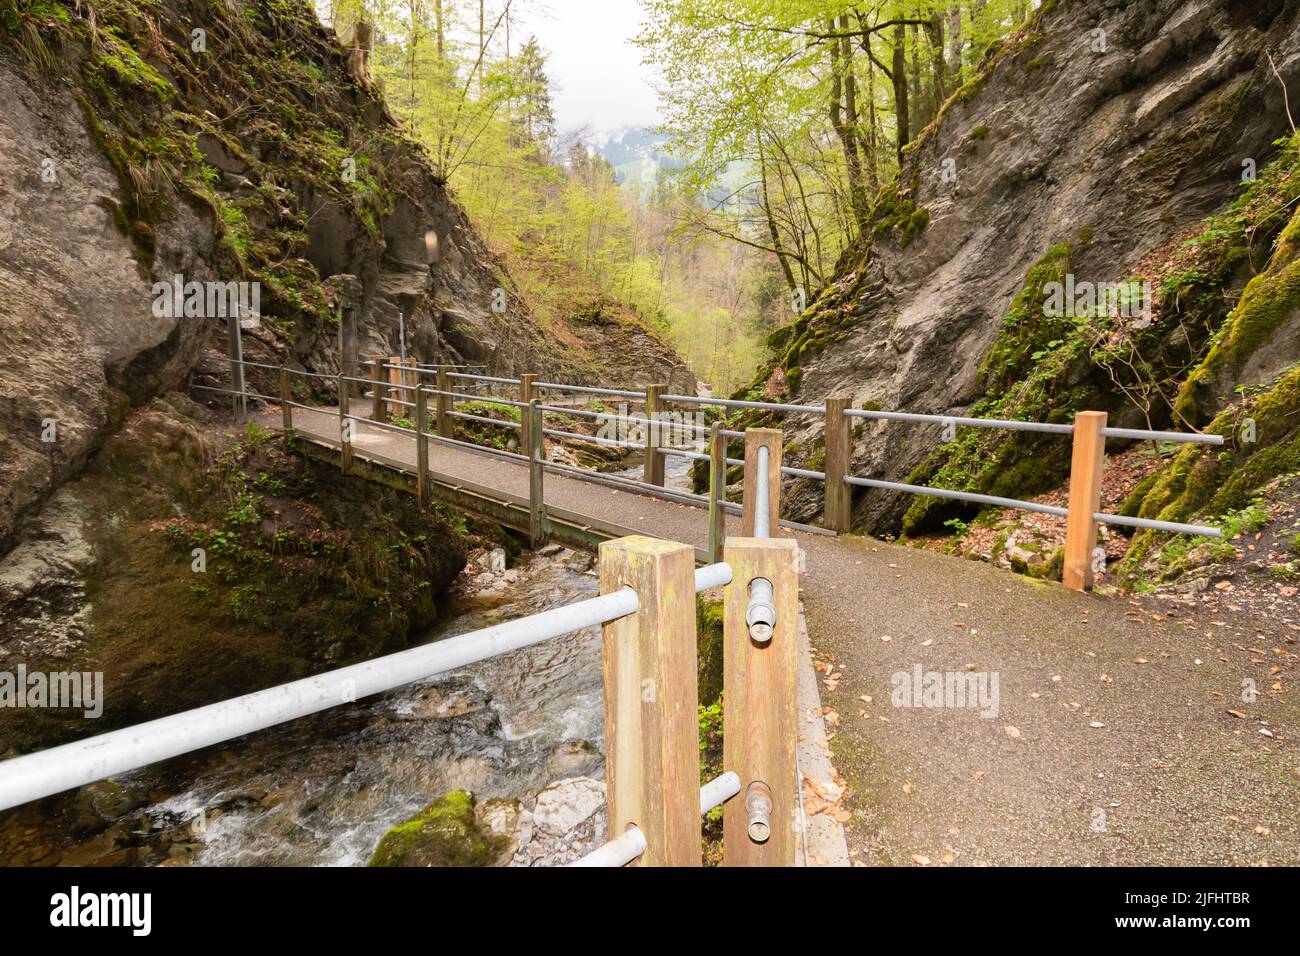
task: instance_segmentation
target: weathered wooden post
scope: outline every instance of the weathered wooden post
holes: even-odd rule
[[[436,381],[437,387],[435,425],[436,433],[439,437],[448,438],[452,437],[452,427],[450,413],[452,409],[451,393],[452,393],[450,376],[451,366],[445,364],[437,365],[436,374]]]
[[[349,417],[346,402],[341,400],[339,410],[340,468],[345,475],[350,471],[353,451],[352,446],[352,436],[353,422]],[[344,377],[341,373],[338,378],[340,393],[344,385]]]
[[[708,543],[708,563],[716,563],[722,560],[722,550],[726,539],[725,530],[726,511],[723,505],[726,499],[726,450],[727,442],[724,434],[725,426],[723,422],[715,422],[710,431]]]
[[[605,694],[605,745],[609,834],[616,837],[635,824],[645,836],[646,850],[633,866],[700,866],[702,861],[699,784],[698,703],[695,617],[694,550],[686,545],[644,536],[630,536],[600,544],[600,589],[604,595],[627,587],[637,591],[638,611],[603,626],[603,663]]]
[[[724,806],[724,866],[791,866],[795,862],[801,816],[797,802],[796,741],[796,675],[798,629],[799,549],[793,538],[747,537],[727,540],[723,559],[733,568],[733,580],[724,590],[724,766],[740,775],[742,792]],[[769,525],[775,529],[779,506],[779,468],[782,439],[780,430],[752,429],[746,432],[746,528],[752,533],[758,483],[748,478],[756,473],[760,447],[768,448],[768,495]]]
[[[840,535],[851,530],[851,490],[844,480],[850,471],[851,451],[850,430],[851,422],[845,411],[848,406],[848,400],[842,397],[828,397],[825,402],[825,470],[824,493],[824,525]]]
[[[247,418],[242,352],[242,332],[237,309],[235,314],[227,317],[228,337],[228,348],[231,371],[232,408],[236,422],[243,423]]]
[[[747,537],[754,535],[755,498],[754,491],[758,484],[759,447],[768,447],[767,464],[768,513],[771,528],[776,529],[778,524],[782,453],[782,431],[777,429],[757,428],[745,430],[744,499],[742,515],[742,534]]]
[[[427,394],[423,387],[417,387],[415,393],[415,416],[417,471],[417,502],[420,508],[428,507],[429,451]]]
[[[403,391],[399,386],[403,384],[400,356],[391,356],[389,360],[388,377],[389,387],[388,416],[395,418],[404,416],[404,406],[396,403],[403,399]]]
[[[544,438],[540,402],[534,398],[527,410],[527,419],[524,430],[527,434],[532,451],[529,456],[529,492],[530,514],[529,520],[530,542],[534,548],[539,547],[544,543],[546,536],[546,515],[544,497],[543,470],[543,454]]]
[[[292,443],[293,422],[292,415],[292,406],[290,402],[290,386],[289,373],[286,367],[281,366],[279,370],[279,383],[280,401],[282,409],[282,430],[284,447],[287,451]]]
[[[1101,432],[1107,425],[1107,412],[1084,411],[1077,414],[1074,424],[1072,457],[1069,487],[1066,545],[1063,570],[1063,583],[1066,588],[1082,591],[1092,587],[1094,578],[1091,553],[1097,544],[1097,523],[1093,515],[1100,511],[1101,484],[1105,458],[1105,439]]]
[[[524,405],[530,408],[532,403],[536,397],[534,384],[538,375],[531,373],[527,373],[520,376],[519,393],[519,401]],[[532,455],[532,431],[529,427],[522,430],[522,453],[531,459]],[[543,446],[543,458],[544,454],[544,444]]]
[[[385,421],[384,384],[385,379],[382,356],[374,355],[368,360],[371,367],[372,395],[372,408],[371,419],[375,421]]]
[[[662,384],[652,384],[645,387],[645,418],[649,421],[646,426],[645,460],[643,468],[643,482],[659,486],[664,486],[664,457],[661,450],[662,440],[659,418],[662,404],[661,395],[667,390],[667,386]]]

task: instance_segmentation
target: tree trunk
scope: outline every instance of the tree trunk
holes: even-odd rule
[[[767,167],[761,129],[755,130],[759,164],[761,191],[761,201],[773,246],[789,289],[793,292],[799,287],[790,267],[777,224],[771,209],[768,191]]]
[[[898,161],[901,167],[903,157],[903,149],[910,141],[910,122],[906,68],[905,29],[901,23],[893,28],[893,43],[891,71],[896,113],[896,132]]]
[[[865,230],[867,219],[867,199],[863,183],[862,165],[857,136],[856,83],[852,68],[852,53],[847,40],[831,38],[830,51],[832,71],[830,95],[830,117],[832,125],[840,139],[845,156],[851,204],[858,227]],[[841,17],[841,30],[848,32],[848,16]],[[829,32],[835,32],[836,26],[833,18],[828,21]]]

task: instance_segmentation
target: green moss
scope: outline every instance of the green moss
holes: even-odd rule
[[[981,124],[971,130],[970,137],[975,140],[982,141],[987,138],[989,131],[989,126]]]
[[[701,706],[712,705],[720,699],[723,687],[723,602],[706,599],[702,596],[697,598],[696,617],[698,654],[699,700]]]
[[[980,376],[990,393],[1001,393],[1013,383],[1024,379],[1045,349],[1059,346],[1073,331],[1073,322],[1065,317],[1051,317],[1043,314],[1047,297],[1046,286],[1053,282],[1063,283],[1070,268],[1071,244],[1067,241],[1053,246],[1028,272],[1023,288],[1013,301],[994,344],[981,362]]]
[[[1250,281],[1213,343],[1208,355],[1190,375],[1179,394],[1175,407],[1181,417],[1194,424],[1201,424],[1206,418],[1206,411],[1224,400],[1222,394],[1259,350],[1268,346],[1274,334],[1288,318],[1300,310],[1300,259],[1292,258],[1286,262],[1282,257],[1292,250],[1291,239],[1280,242],[1271,267]],[[1300,210],[1293,215],[1289,229],[1300,223]]]
[[[478,824],[475,814],[475,801],[471,794],[457,789],[435,800],[414,816],[388,831],[377,846],[368,865],[374,867],[481,867],[494,865],[507,845],[509,838],[493,834]]]

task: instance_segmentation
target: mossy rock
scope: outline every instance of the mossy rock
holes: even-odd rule
[[[484,867],[496,865],[509,842],[508,837],[491,833],[477,821],[474,795],[457,789],[432,802],[414,816],[390,829],[378,844],[368,865],[374,867]]]

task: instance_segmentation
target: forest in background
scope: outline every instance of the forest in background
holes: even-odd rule
[[[546,52],[521,26],[526,14],[545,14],[544,5],[516,0],[320,0],[318,10],[384,91],[388,104],[426,147],[437,176],[448,184],[495,251],[502,255],[544,324],[590,308],[594,294],[622,302],[646,325],[665,334],[702,380],[726,394],[750,380],[770,332],[797,317],[831,278],[840,255],[868,228],[873,197],[895,177],[902,154],[972,74],[990,44],[1014,30],[1035,6],[1023,0],[847,2],[843,0],[642,0],[647,18],[636,45],[662,79],[663,128],[678,168],[661,168],[652,181],[620,183],[613,167],[589,144],[590,131],[557,129]]]

